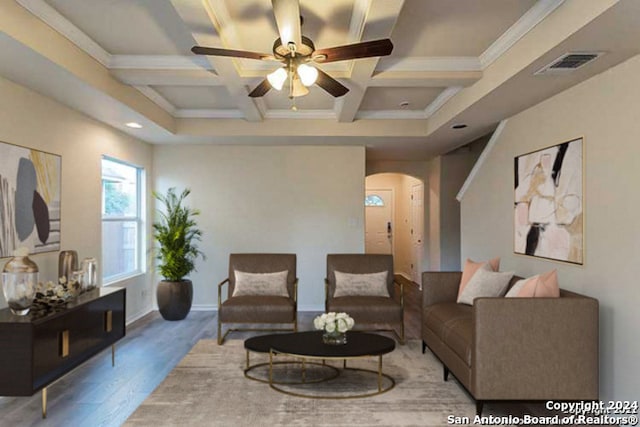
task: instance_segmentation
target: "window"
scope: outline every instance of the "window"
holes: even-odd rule
[[[380,196],[376,195],[369,195],[365,197],[365,207],[369,207],[373,206],[380,207],[384,206],[384,202],[382,198]]]
[[[112,159],[103,157],[102,162],[102,268],[103,282],[108,283],[140,272],[142,245],[142,214],[141,197],[143,173],[143,169]]]

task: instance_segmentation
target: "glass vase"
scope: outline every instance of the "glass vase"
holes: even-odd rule
[[[5,265],[2,274],[2,287],[4,296],[11,311],[17,315],[24,315],[28,314],[35,296],[38,280],[38,268],[36,264],[26,256],[14,256]]]
[[[325,331],[322,336],[324,343],[328,345],[343,345],[347,343],[347,338],[346,333],[342,333],[337,331],[331,332],[327,332]]]

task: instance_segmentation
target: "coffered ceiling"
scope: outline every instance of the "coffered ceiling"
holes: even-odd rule
[[[334,98],[315,85],[307,96],[295,98],[295,108],[285,92],[271,91],[261,99],[248,98],[247,94],[280,64],[276,62],[197,56],[189,51],[194,44],[269,53],[278,34],[270,0],[3,0],[0,5],[0,74],[50,96],[97,119],[153,143],[272,144],[353,144],[366,146],[369,158],[403,160],[425,159],[464,144],[494,129],[499,121],[640,52],[639,2],[632,0],[300,0],[304,35],[312,39],[318,49],[389,37],[395,46],[389,57],[345,61],[317,66],[351,89],[344,97]],[[572,73],[554,76],[534,76],[534,71],[568,51],[605,51],[603,57]],[[135,130],[123,126],[130,121],[140,122],[144,128]],[[463,121],[469,127],[454,131],[450,125]]]

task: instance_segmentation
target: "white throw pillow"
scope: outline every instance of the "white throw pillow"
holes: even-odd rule
[[[288,270],[272,273],[251,273],[235,270],[235,284],[232,296],[274,296],[289,297],[287,286],[287,282]]]
[[[386,271],[376,273],[362,274],[354,274],[335,271],[336,286],[335,287],[334,297],[353,296],[373,296],[390,297],[387,286],[387,278],[388,272]]]
[[[505,296],[506,298],[517,297],[526,283],[526,282],[531,279],[521,279],[516,282],[509,290],[506,294]]]
[[[479,269],[475,273],[458,298],[457,302],[462,304],[473,305],[474,299],[481,297],[502,297],[505,293],[509,283],[515,272],[493,272],[487,263]]]

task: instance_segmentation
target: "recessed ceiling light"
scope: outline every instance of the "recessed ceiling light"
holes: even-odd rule
[[[450,127],[453,129],[463,129],[467,127],[467,125],[463,123],[456,123],[458,124],[454,124]]]
[[[130,123],[126,123],[126,126],[131,128],[138,129],[142,128],[143,126],[140,124],[136,122],[128,122]]]

